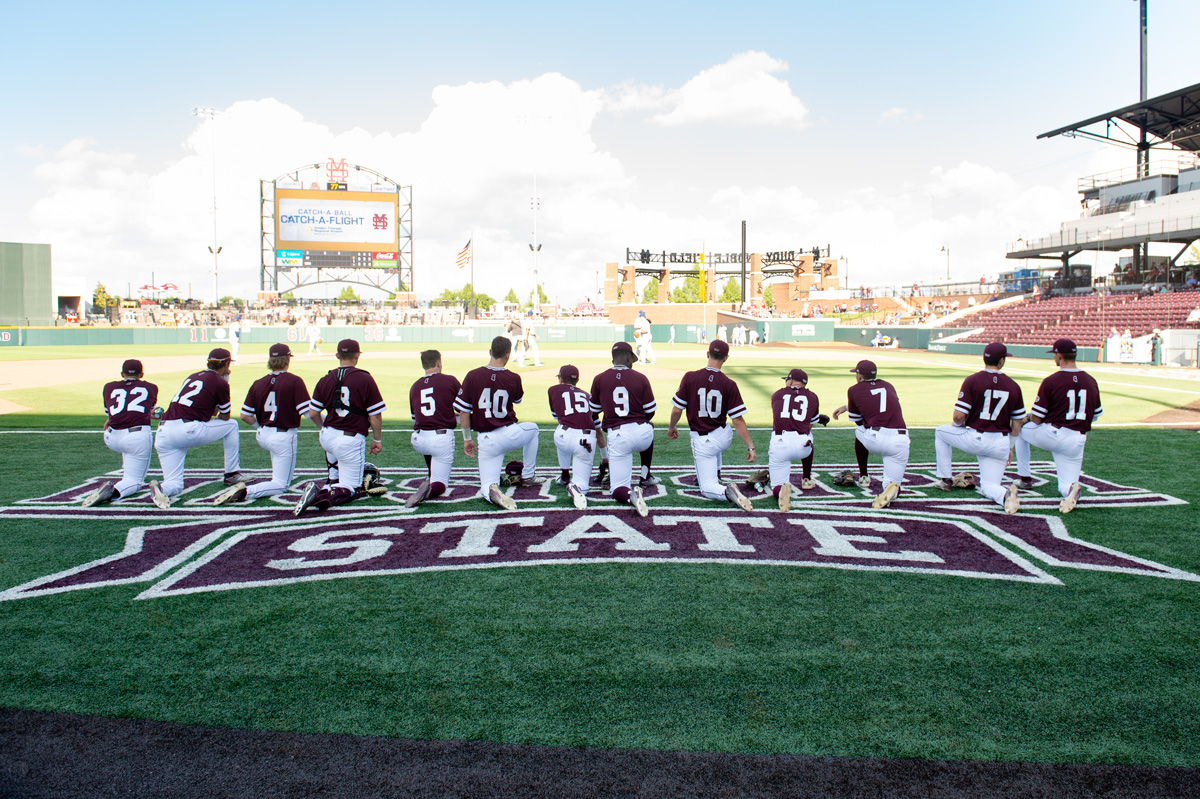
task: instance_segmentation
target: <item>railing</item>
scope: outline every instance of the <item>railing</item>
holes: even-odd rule
[[[1200,157],[1180,154],[1175,160],[1161,159],[1148,163],[1148,173],[1141,175],[1137,166],[1132,166],[1080,178],[1077,183],[1078,191],[1082,193],[1098,190],[1105,187],[1135,181],[1139,179],[1163,176],[1177,176],[1180,172],[1200,167]]]
[[[1200,229],[1200,216],[1194,215],[1169,220],[1129,225],[1118,225],[1098,231],[1080,231],[1075,229],[1067,233],[1062,233],[1031,240],[1021,240],[1021,247],[1015,242],[1008,244],[1008,252],[1025,252],[1033,250],[1061,249],[1077,245],[1101,242],[1109,242]]]

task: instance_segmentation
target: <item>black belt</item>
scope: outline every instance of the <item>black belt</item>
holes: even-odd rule
[[[270,425],[260,425],[261,428],[274,430],[278,432],[287,432],[287,431],[296,428],[286,427],[282,427]]]
[[[143,425],[126,428],[111,428],[117,430],[123,430],[130,433],[139,432],[145,429],[149,429],[149,426]]]
[[[866,429],[873,431],[885,430],[892,428],[878,427],[870,427]],[[906,435],[907,432],[906,429],[898,429],[894,431],[902,435]]]

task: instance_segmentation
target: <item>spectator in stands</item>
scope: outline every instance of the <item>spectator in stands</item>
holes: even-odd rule
[[[1198,279],[1196,270],[1193,270],[1188,276],[1186,281],[1186,285],[1191,288],[1194,288],[1200,283],[1200,279]]]
[[[881,331],[877,329],[875,336],[871,343],[871,347],[878,347],[882,346],[883,342],[883,337]]]

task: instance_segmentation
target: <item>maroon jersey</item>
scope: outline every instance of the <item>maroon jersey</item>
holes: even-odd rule
[[[954,410],[967,415],[966,426],[983,433],[996,432],[1011,433],[1011,422],[1026,418],[1021,389],[1013,379],[1000,372],[983,370],[966,378],[963,383]]]
[[[230,388],[227,379],[211,369],[189,375],[171,401],[163,416],[163,420],[208,421],[217,413],[226,414],[231,412]]]
[[[253,383],[248,392],[241,410],[242,414],[255,417],[259,425],[272,427],[282,430],[292,429],[300,426],[302,415],[310,409],[310,398],[306,385],[301,378],[288,372],[280,372],[266,375]]]
[[[819,415],[819,405],[817,396],[810,390],[800,387],[783,387],[772,395],[773,434],[781,434],[788,431],[803,434],[809,434]]]
[[[893,386],[888,381],[878,380],[864,380],[850,387],[848,391],[847,411],[851,421],[869,428],[883,428],[902,429],[906,428],[897,394]]]
[[[108,427],[115,429],[125,429],[150,424],[152,411],[157,401],[158,387],[154,384],[134,379],[128,379],[107,383],[102,391],[106,413],[109,418]]]
[[[423,376],[414,383],[409,392],[410,408],[415,430],[426,430],[453,429],[457,427],[457,417],[454,406],[457,395],[461,386],[457,378],[443,373],[434,373]]]
[[[515,405],[524,397],[521,376],[504,368],[485,366],[470,371],[462,383],[454,404],[456,411],[470,413],[471,428],[479,432],[489,432],[516,423]]]
[[[588,431],[594,430],[598,425],[592,412],[592,399],[586,391],[570,384],[560,384],[549,387],[548,394],[551,416],[565,428]]]
[[[603,428],[607,430],[624,424],[650,422],[656,411],[656,402],[648,379],[642,374],[624,366],[615,366],[594,377],[591,389],[591,411],[595,414],[603,413]]]
[[[1086,433],[1090,431],[1092,422],[1103,413],[1097,382],[1087,373],[1078,369],[1060,369],[1043,380],[1031,407],[1032,414],[1043,417],[1045,423]]]
[[[369,429],[368,417],[383,413],[386,407],[375,381],[369,372],[352,366],[335,368],[321,378],[314,389],[311,404],[312,409],[326,412],[324,426],[366,436]],[[340,379],[341,384],[340,393],[337,388]]]
[[[718,369],[706,368],[685,374],[672,400],[675,407],[686,411],[689,428],[694,432],[707,434],[726,425],[726,417],[735,419],[745,414],[747,409],[740,395],[740,390],[735,382]]]

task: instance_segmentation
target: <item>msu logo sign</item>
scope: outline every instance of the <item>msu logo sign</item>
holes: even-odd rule
[[[951,496],[934,488],[933,464],[910,465],[899,501],[887,510],[871,510],[871,494],[858,488],[839,489],[827,478],[847,467],[835,465],[816,473],[818,488],[798,494],[789,514],[765,509],[770,494],[748,492],[765,510],[748,512],[719,503],[679,505],[700,496],[691,470],[659,468],[664,483],[646,490],[651,516],[642,519],[598,490],[589,495],[589,510],[576,511],[562,492],[545,485],[507,489],[520,506],[518,512],[479,510],[470,469],[459,469],[446,496],[409,511],[402,502],[424,477],[423,469],[389,470],[393,481],[382,500],[362,501],[322,515],[296,519],[289,510],[297,495],[283,494],[264,504],[211,506],[221,472],[190,471],[178,506],[159,512],[144,495],[97,509],[81,510],[77,503],[105,479],[102,475],[65,491],[0,508],[0,516],[54,520],[107,518],[132,522],[122,551],[0,591],[0,601],[127,584],[143,586],[139,599],[353,577],[395,575],[419,572],[558,564],[686,562],[888,571],[1062,585],[1045,567],[1093,570],[1200,582],[1200,576],[1071,537],[1056,511],[1058,499],[1024,491],[1021,514],[1011,516],[979,494],[963,491]],[[1092,514],[1119,507],[1184,505],[1184,500],[1084,476],[1083,510]],[[1035,487],[1054,480],[1051,463],[1034,464]],[[312,469],[300,481],[318,476]]]

